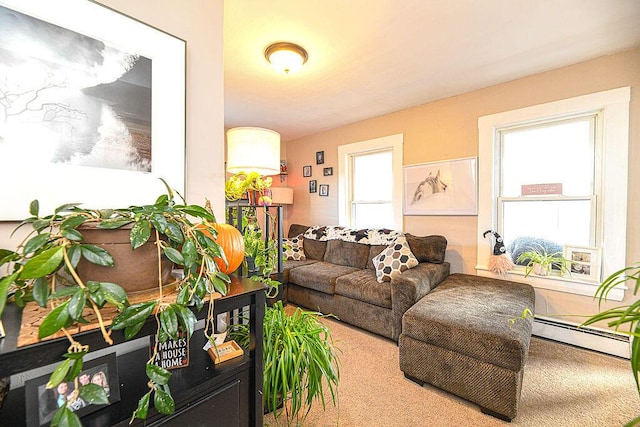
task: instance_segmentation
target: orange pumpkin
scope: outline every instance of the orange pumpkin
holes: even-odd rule
[[[229,265],[225,265],[224,259],[216,257],[215,260],[220,271],[226,274],[234,272],[242,263],[244,259],[244,252],[245,252],[243,236],[236,228],[231,225],[222,223],[204,223],[196,227],[209,237],[213,239],[212,234],[208,228],[211,227],[217,230],[217,236],[214,240],[222,249]]]

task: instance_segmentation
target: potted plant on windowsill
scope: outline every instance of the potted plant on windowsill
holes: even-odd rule
[[[137,334],[151,315],[155,315],[158,331],[150,359],[146,363],[149,391],[141,397],[133,417],[146,418],[151,400],[158,413],[173,414],[175,406],[168,384],[170,372],[152,363],[159,343],[171,338],[178,339],[179,328],[192,335],[196,319],[189,306],[202,309],[206,299],[216,292],[226,294],[229,277],[220,271],[215,261],[227,262],[224,250],[216,241],[215,216],[202,206],[176,203],[174,192],[166,184],[168,193],[158,197],[154,204],[111,210],[93,210],[80,208],[78,204],[62,205],[50,215],[41,216],[37,201],[31,202],[30,215],[17,228],[28,226],[33,228],[15,250],[0,249],[0,288],[0,316],[11,294],[16,305],[22,306],[32,301],[49,310],[39,327],[38,338],[43,339],[62,332],[70,342],[69,349],[50,377],[46,387],[53,388],[63,381],[74,381],[80,397],[89,403],[100,404],[109,402],[103,388],[91,384],[78,387],[77,376],[82,371],[83,359],[89,349],[67,331],[70,326],[84,321],[88,314],[94,314],[105,342],[112,344],[111,334],[112,330],[123,330],[125,339],[131,339]],[[78,270],[81,261],[109,268],[115,264],[113,256],[98,244],[85,242],[83,233],[89,229],[117,230],[130,226],[128,233],[133,255],[152,240],[152,253],[156,255],[157,293],[150,300],[129,304],[129,295],[122,286],[106,279],[92,280],[81,277]],[[184,269],[183,277],[177,281],[175,297],[164,298],[165,284],[162,279],[162,263],[166,264],[165,258]],[[77,415],[63,405],[54,415],[51,425],[81,425]],[[102,310],[109,305],[116,306],[119,312],[109,326]],[[204,332],[208,337],[213,335],[213,322],[211,309]],[[190,218],[195,218],[199,221],[195,224]]]
[[[525,265],[525,277],[528,277],[532,272],[539,276],[547,276],[552,270],[558,270],[560,274],[569,273],[568,264],[570,263],[566,260],[561,252],[548,252],[544,247],[540,246],[538,247],[532,247],[528,250],[521,253],[516,260],[516,264]]]

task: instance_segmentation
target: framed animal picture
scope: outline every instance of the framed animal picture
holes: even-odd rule
[[[404,167],[404,215],[477,215],[477,157],[472,157],[413,165]]]

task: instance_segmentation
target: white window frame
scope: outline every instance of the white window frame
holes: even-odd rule
[[[602,248],[602,272],[603,278],[624,267],[626,262],[627,202],[630,86],[596,93],[481,117],[478,119],[479,139],[479,202],[476,270],[480,276],[495,276],[487,267],[492,248],[491,242],[483,237],[482,232],[497,227],[498,215],[499,176],[495,158],[499,153],[498,129],[530,123],[565,118],[590,113],[600,113],[596,126],[602,133],[602,148],[596,151],[596,163],[602,166],[601,199],[597,201],[596,246]],[[558,276],[540,277],[529,276],[525,281],[535,287],[581,295],[593,296],[598,284]],[[624,298],[625,286],[620,286],[609,293],[609,299],[619,301]],[[514,271],[507,274],[508,280],[523,281],[523,272]]]
[[[353,156],[382,151],[392,150],[392,168],[394,180],[393,185],[393,197],[392,201],[393,217],[393,229],[399,230],[403,230],[402,203],[402,188],[403,134],[397,134],[389,136],[338,146],[338,181],[339,191],[338,195],[339,217],[339,224],[343,226],[349,227],[352,221],[352,196],[350,188],[351,178],[353,174],[352,161]]]

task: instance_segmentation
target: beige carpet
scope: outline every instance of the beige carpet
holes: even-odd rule
[[[518,415],[510,424],[481,413],[478,406],[430,386],[421,387],[405,378],[399,369],[398,348],[394,342],[333,320],[326,320],[333,330],[333,335],[341,350],[341,375],[338,406],[328,405],[324,412],[320,403],[315,404],[302,426],[481,426],[572,427],[598,427],[621,426],[640,413],[640,400],[637,395],[628,360],[592,352],[534,337],[531,343],[529,357],[525,371],[524,384]],[[264,418],[264,426],[287,426],[283,416],[275,420],[271,413]]]

